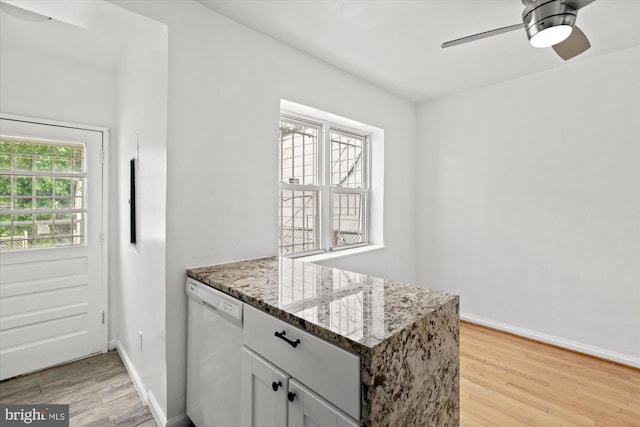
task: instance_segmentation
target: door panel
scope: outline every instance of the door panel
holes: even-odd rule
[[[5,184],[10,182],[12,194],[7,196],[6,184],[0,197],[0,242],[0,380],[107,350],[106,326],[103,322],[103,312],[106,306],[103,273],[103,250],[101,237],[103,229],[103,132],[60,125],[36,123],[20,119],[0,118],[0,133],[4,142],[0,154],[0,176]],[[43,196],[42,187],[50,191]]]
[[[289,382],[289,391],[295,394],[294,400],[288,404],[289,417],[288,422],[288,427],[320,427],[357,427],[359,424],[330,403],[292,378]]]
[[[242,356],[242,427],[285,427],[287,418],[287,407],[288,375],[245,347]],[[274,382],[279,385],[275,391],[272,386]]]

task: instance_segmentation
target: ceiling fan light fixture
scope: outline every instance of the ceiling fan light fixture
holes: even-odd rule
[[[568,60],[586,51],[591,45],[588,39],[581,29],[575,26],[578,11],[597,0],[521,0],[525,7],[522,16],[522,23],[495,29],[448,41],[442,44],[442,49],[494,36],[508,32],[524,28],[531,45],[537,48],[551,47],[561,59]]]
[[[564,24],[566,25],[558,25],[545,28],[531,36],[529,40],[532,46],[538,48],[546,48],[557,44],[567,39],[570,35],[574,27]]]
[[[523,20],[528,38],[532,46],[539,48],[543,48],[550,47],[561,42],[569,37],[575,24],[577,15],[577,10],[560,0],[522,0],[526,5],[523,15]]]

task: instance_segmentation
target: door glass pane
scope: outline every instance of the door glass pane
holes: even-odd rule
[[[14,177],[15,182],[14,193],[15,196],[27,196],[31,197],[33,192],[33,188],[32,187],[33,181],[32,177],[28,176],[18,176]]]
[[[43,141],[18,141],[0,136],[0,251],[79,245],[85,244],[86,214],[86,148],[84,144]]]

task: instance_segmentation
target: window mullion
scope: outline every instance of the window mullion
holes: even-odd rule
[[[367,136],[364,143],[363,162],[362,164],[365,169],[363,176],[363,185],[366,190],[365,194],[364,215],[363,221],[364,225],[364,235],[366,243],[371,243],[370,228],[370,217],[371,195],[371,145],[370,147],[371,137]]]
[[[326,194],[325,188],[326,170],[326,162],[325,145],[324,140],[326,131],[324,123],[321,126],[317,147],[319,155],[318,176],[318,183],[319,191],[318,189],[317,223],[319,250],[326,251],[326,241],[325,236],[326,230],[324,216],[325,218]]]
[[[322,149],[324,160],[323,167],[323,208],[321,222],[322,220],[323,238],[323,250],[328,251],[333,250],[332,237],[332,206],[331,175],[331,145],[330,141],[331,129],[328,123],[323,123],[323,144]]]

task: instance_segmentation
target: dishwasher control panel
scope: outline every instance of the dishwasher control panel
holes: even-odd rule
[[[241,321],[243,314],[243,303],[236,299],[203,283],[197,281],[193,279],[189,278],[187,282],[187,294],[191,294],[202,301],[202,303],[228,316]]]
[[[223,311],[224,312],[233,316],[237,316],[239,314],[240,310],[240,306],[239,304],[235,304],[225,300],[219,298],[218,303],[218,309]]]
[[[243,303],[239,300],[192,278],[187,278],[187,295],[191,295],[202,302],[202,304],[206,305],[219,312],[220,313],[242,322]]]

